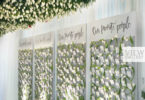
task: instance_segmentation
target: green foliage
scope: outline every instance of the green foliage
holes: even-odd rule
[[[141,94],[143,99],[145,99],[145,92],[143,91],[142,90],[142,94]]]
[[[14,31],[20,29],[24,29],[32,26],[36,21],[40,21],[43,22],[48,21],[53,18],[57,16],[60,17],[75,11],[80,8],[86,6],[91,2],[96,0],[12,0],[1,0],[0,3],[0,35],[2,35],[8,32]]]
[[[120,43],[119,50],[119,56],[121,56],[122,52],[122,47]]]
[[[133,38],[130,36],[130,39],[129,37],[131,44],[132,47],[134,44]]]

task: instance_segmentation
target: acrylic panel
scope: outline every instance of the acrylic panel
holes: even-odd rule
[[[86,30],[85,25],[80,25],[80,26],[68,28],[58,32],[58,37],[57,56],[57,100],[84,100],[85,96],[85,78],[86,60],[86,45],[85,41],[86,37],[85,38],[86,32],[85,32]]]
[[[35,100],[52,100],[53,86],[53,33],[49,32],[50,33],[46,33],[41,35],[35,36],[34,49],[35,58],[34,62],[35,68]]]

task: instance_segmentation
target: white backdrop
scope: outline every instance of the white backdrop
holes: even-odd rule
[[[18,46],[18,37],[19,37],[18,33],[8,33],[8,34],[0,38],[0,100],[17,100],[18,89],[17,84],[18,86],[18,74],[17,70],[18,66],[18,61],[17,56],[18,56],[17,52]]]
[[[145,0],[96,0],[96,3],[93,4],[93,6],[81,10],[81,14],[79,11],[76,13],[70,15],[70,16],[58,19],[56,18],[47,23],[37,23],[36,26],[26,30],[24,30],[22,37],[27,37],[32,36],[32,34],[36,35],[44,33],[50,31],[55,31],[56,29],[60,29],[73,26],[76,25],[81,24],[95,20],[108,17],[126,13],[132,11],[137,10],[138,19],[137,26],[138,24],[138,29],[137,34],[138,32],[138,39],[141,40],[137,43],[141,46],[145,46],[145,11],[142,10],[145,10]],[[18,34],[15,33],[13,34],[10,33],[0,38],[0,100],[17,100],[17,66],[18,68],[17,61],[18,61],[17,57],[17,53],[18,45],[17,46],[18,40]],[[141,74],[140,75],[140,80],[139,78],[140,84],[139,82],[140,89],[145,86],[142,85],[145,84],[145,63],[140,63],[139,65],[140,69],[139,70]],[[144,11],[144,15],[143,13]],[[144,26],[144,30],[143,28]]]

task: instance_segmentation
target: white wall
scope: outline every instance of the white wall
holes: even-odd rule
[[[17,54],[18,46],[18,40],[19,36],[18,33],[9,33],[5,35],[0,38],[0,100],[18,100],[17,98],[18,90],[17,92],[18,88],[18,70],[17,72],[18,64],[18,58],[17,60],[18,52]]]

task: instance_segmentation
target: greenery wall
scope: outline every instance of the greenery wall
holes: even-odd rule
[[[53,83],[53,48],[51,47],[47,48],[39,49],[35,49],[35,100],[52,100],[52,89],[53,85],[52,87]]]
[[[90,69],[91,73],[91,100],[135,100],[135,91],[136,87],[135,80],[135,63],[127,63],[123,62],[123,58],[122,49],[125,46],[134,46],[135,37],[129,37],[125,37],[119,38],[115,37],[109,40],[103,40],[95,41],[91,42],[90,48],[91,56],[91,65]],[[57,100],[85,100],[85,78],[86,72],[85,74],[86,64],[86,44],[77,44],[73,43],[71,44],[62,44],[58,45],[57,50],[57,62],[56,66],[57,70]],[[53,47],[48,47],[50,48],[35,49],[35,100],[52,100],[52,96],[53,88],[52,90],[53,82]],[[19,100],[32,100],[32,50],[20,50],[19,53]]]
[[[58,52],[57,65],[57,100],[84,100],[85,94],[85,61],[85,44],[69,44],[67,45],[59,45],[58,47],[57,54]]]
[[[18,73],[19,81],[18,79],[19,84],[18,91],[19,89],[18,95],[18,97],[19,95],[18,100],[31,100],[32,98],[32,73],[33,75],[32,70],[32,56],[33,58],[32,54],[32,50],[19,50],[19,67],[18,69],[19,73],[18,71],[19,75]]]
[[[134,95],[135,97],[135,93],[134,91],[136,87],[134,80],[135,72],[135,68],[134,63],[125,63],[123,62],[122,47],[125,46],[134,46],[134,41],[133,37],[123,37],[121,38],[114,38],[110,40],[104,40],[96,41],[91,43],[91,77],[92,75],[91,82],[91,100],[135,100]]]

